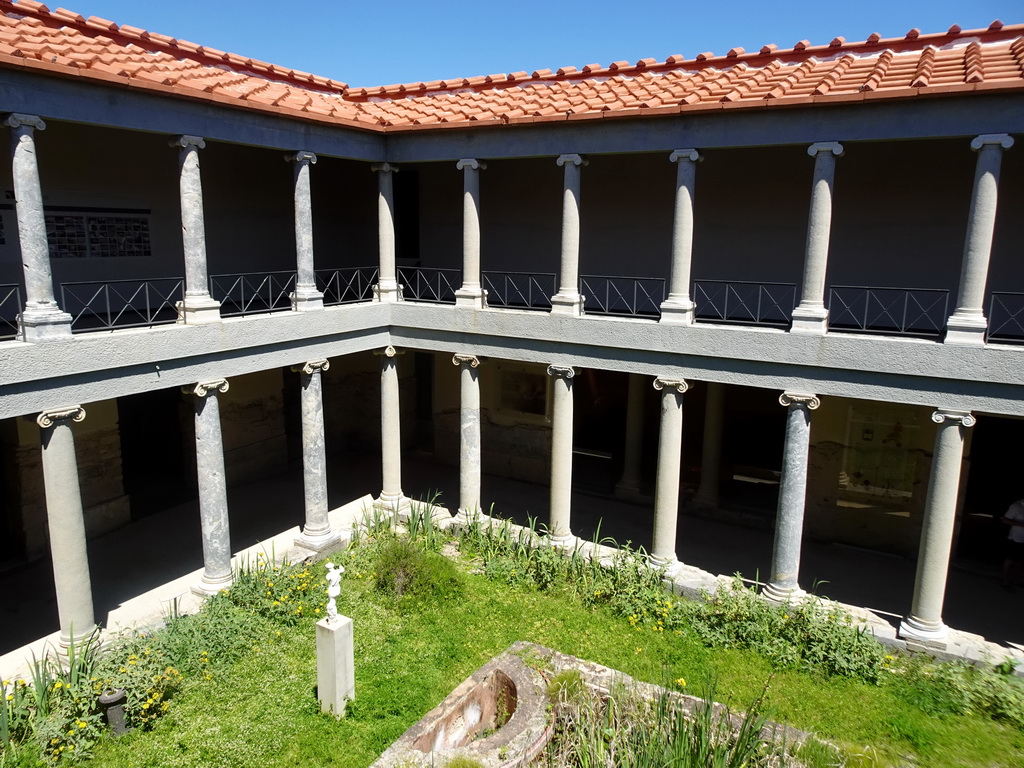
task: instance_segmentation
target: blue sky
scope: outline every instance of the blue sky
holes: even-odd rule
[[[436,2],[400,0],[269,2],[262,0],[174,0],[167,2],[128,0],[51,0],[51,8],[60,4],[86,16],[94,15],[289,67],[345,81],[354,86],[377,85],[596,63],[684,54],[688,59],[703,51],[722,53],[737,45],[753,51],[770,42],[786,49],[802,38],[821,45],[840,35],[851,41],[862,40],[876,30],[884,37],[902,36],[914,26],[926,33],[944,31],[955,22],[965,29],[985,27],[997,17],[1007,24],[1024,22],[1023,0],[774,0],[640,0],[541,3],[450,0]]]

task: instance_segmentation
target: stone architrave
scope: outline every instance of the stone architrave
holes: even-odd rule
[[[192,591],[201,595],[211,595],[229,587],[232,581],[229,521],[219,401],[219,394],[227,392],[230,384],[224,379],[217,379],[182,388],[183,393],[194,396],[197,471],[204,568],[200,582],[192,586]]]
[[[408,513],[410,501],[402,492],[400,404],[400,387],[397,356],[401,353],[391,345],[374,354],[380,355],[381,377],[381,425],[382,491],[375,503],[376,508],[400,517]]]
[[[577,372],[572,367],[549,365],[546,372],[553,377],[551,471],[549,526],[550,539],[556,547],[571,549],[577,541],[571,530],[572,465],[573,461],[573,400],[572,381]]]
[[[557,158],[557,165],[564,168],[561,245],[560,287],[558,293],[551,298],[551,314],[563,314],[573,316],[581,316],[583,309],[583,299],[579,292],[580,220],[581,168],[589,163],[578,154],[564,154]]]
[[[300,366],[293,366],[292,370],[301,373],[301,392],[300,401],[302,426],[303,468],[305,520],[301,534],[296,543],[300,546],[319,551],[327,549],[338,543],[340,535],[332,530],[328,515],[329,509],[327,481],[327,465],[325,443],[323,407],[322,372],[327,371],[331,365],[327,359],[308,361]]]
[[[785,392],[779,397],[779,403],[788,408],[784,450],[770,579],[764,590],[765,598],[775,602],[784,602],[802,594],[798,582],[806,496],[810,433],[810,411],[819,408],[820,401],[817,395]]]
[[[936,435],[922,528],[912,604],[910,614],[900,623],[899,636],[904,639],[931,648],[945,649],[948,630],[942,619],[942,614],[954,529],[966,429],[976,424],[975,416],[966,411],[939,409],[932,414],[932,420],[938,424]]]
[[[674,210],[669,294],[661,306],[661,323],[688,324],[694,323],[695,306],[689,291],[690,284],[694,223],[694,203],[696,164],[703,159],[697,149],[678,149],[670,154],[669,161],[677,164],[676,192]]]
[[[71,316],[60,309],[54,295],[42,191],[39,174],[34,132],[45,130],[45,122],[37,116],[14,113],[8,116],[2,123],[11,128],[12,144],[12,177],[15,199],[15,207],[26,292],[26,302],[19,317],[19,336],[25,341],[33,343],[55,339],[66,339],[71,337]]]
[[[397,277],[395,218],[394,209],[394,174],[400,170],[395,164],[385,162],[371,165],[372,170],[378,174],[378,230],[379,268],[378,283],[374,290],[376,300],[382,302],[394,302],[402,299]]]
[[[464,182],[463,203],[463,273],[462,286],[455,293],[456,305],[480,309],[486,306],[484,293],[481,282],[480,190],[479,172],[486,169],[486,164],[476,159],[469,158],[458,160],[457,169],[462,170]]]
[[[974,137],[970,147],[978,153],[962,265],[957,306],[953,314],[948,318],[945,343],[962,344],[984,344],[988,325],[983,306],[994,233],[1002,153],[1013,146],[1014,139],[1006,134],[988,134]]]
[[[72,424],[84,420],[86,413],[80,405],[45,411],[39,414],[36,421],[42,431],[42,460],[49,535],[60,629],[59,644],[64,649],[77,645],[94,634],[96,627],[81,494]]]
[[[294,163],[294,208],[297,270],[295,287],[291,297],[293,309],[299,311],[318,310],[323,309],[323,294],[317,289],[315,273],[313,242],[313,220],[310,181],[310,166],[318,162],[314,152],[300,151],[285,156],[285,160]]]
[[[833,190],[836,158],[843,155],[843,146],[837,142],[818,142],[808,148],[808,154],[815,158],[800,302],[793,312],[791,332],[822,335],[827,331],[828,313],[824,305],[824,294],[831,226]]]
[[[170,146],[179,149],[179,176],[181,220],[185,269],[185,294],[180,310],[180,317],[185,324],[204,324],[221,322],[220,304],[210,296],[205,233],[203,197],[198,150],[205,148],[205,141],[199,136],[181,135],[169,142]]]
[[[680,490],[680,473],[682,453],[683,418],[683,396],[690,386],[686,380],[678,379],[656,378],[653,383],[654,388],[661,392],[661,412],[655,502],[653,539],[650,557],[651,565],[662,570],[667,577],[673,577],[681,567],[676,554],[676,540]]]
[[[481,437],[480,388],[478,376],[479,359],[473,355],[457,354],[453,356],[452,363],[460,368],[460,491],[458,512],[456,516],[457,522],[464,522],[481,513]]]

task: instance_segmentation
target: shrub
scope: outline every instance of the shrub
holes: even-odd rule
[[[954,715],[978,713],[1009,723],[1024,730],[1024,681],[1011,675],[1001,674],[997,670],[979,668],[965,662],[950,662],[939,664],[919,660],[905,665],[902,697],[929,713]]]
[[[167,654],[153,634],[139,634],[115,641],[98,665],[93,692],[98,695],[108,690],[124,689],[126,693],[125,705],[126,724],[130,727],[147,727],[168,710],[171,696],[180,686],[182,679],[181,673],[173,666]]]
[[[290,626],[297,625],[304,617],[318,619],[323,616],[327,599],[325,582],[321,575],[307,564],[276,564],[260,553],[254,564],[248,563],[236,570],[231,588],[226,591],[228,599],[235,605],[257,613],[277,623]]]
[[[456,598],[462,594],[462,578],[454,564],[444,557],[435,553],[425,551],[409,540],[391,537],[380,542],[374,584],[379,592],[404,600],[421,601]]]

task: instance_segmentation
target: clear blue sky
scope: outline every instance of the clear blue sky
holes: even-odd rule
[[[309,0],[294,2],[268,2],[264,0],[50,0],[50,7],[62,5],[86,16],[94,15],[269,62],[341,80],[355,86],[378,85],[587,64],[684,54],[688,59],[703,51],[722,53],[737,45],[753,51],[770,42],[786,49],[802,38],[821,45],[840,35],[853,42],[877,31],[884,37],[901,36],[915,26],[925,33],[943,31],[955,23],[966,29],[985,27],[997,17],[1007,24],[1024,22],[1023,0],[763,0],[581,0],[558,2],[431,0]]]

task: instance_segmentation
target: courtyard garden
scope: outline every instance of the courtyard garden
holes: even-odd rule
[[[121,639],[108,649],[78,648],[68,665],[39,661],[27,682],[5,681],[0,716],[0,768],[72,764],[120,767],[366,766],[473,671],[516,641],[525,640],[601,664],[671,691],[712,698],[747,716],[747,735],[721,731],[714,717],[702,723],[642,710],[645,728],[610,727],[623,721],[609,713],[614,703],[580,704],[569,680],[551,680],[561,734],[572,732],[576,741],[555,739],[536,765],[607,766],[1020,766],[1024,760],[1024,684],[1010,670],[894,655],[857,629],[843,612],[814,601],[776,608],[762,601],[739,582],[705,602],[683,600],[666,592],[640,556],[623,548],[610,568],[576,554],[567,557],[508,525],[473,525],[458,533],[437,530],[428,516],[414,515],[407,533],[397,534],[379,519],[350,548],[331,557],[346,568],[337,610],[355,621],[356,696],[341,721],[322,713],[316,697],[315,622],[324,616],[326,591],[324,563],[277,565],[271,553],[241,567],[231,588],[208,600],[196,616],[170,616],[162,629]],[[801,746],[760,744],[750,734],[764,718],[813,733],[819,738]],[[112,688],[126,689],[125,713],[131,732],[116,739],[109,735],[96,696]],[[703,742],[705,756],[688,763],[689,755]]]

